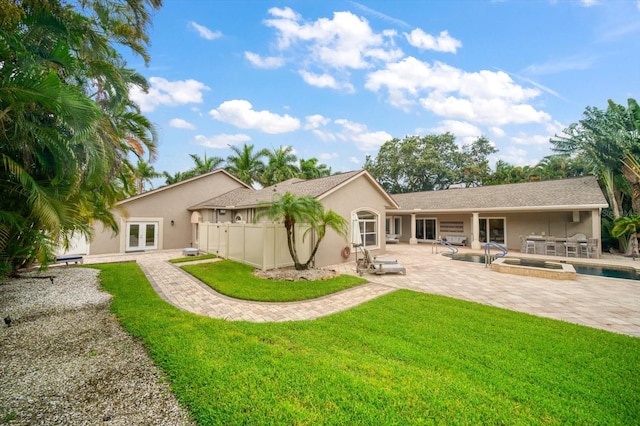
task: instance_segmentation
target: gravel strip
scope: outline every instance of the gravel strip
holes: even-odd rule
[[[98,270],[78,268],[53,268],[43,274],[31,273],[0,284],[0,317],[11,318],[10,326],[0,320],[0,424],[27,425],[192,425],[186,410],[179,405],[166,380],[150,358],[141,342],[128,335],[109,311],[111,295],[98,289]],[[54,276],[53,282],[47,276]]]

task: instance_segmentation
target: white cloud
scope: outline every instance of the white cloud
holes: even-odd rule
[[[251,141],[251,137],[245,134],[220,134],[207,137],[203,135],[198,135],[194,138],[198,144],[209,148],[222,149],[227,148],[230,146],[242,144]]]
[[[510,123],[544,122],[550,120],[550,115],[535,108],[526,102],[539,96],[541,92],[537,89],[524,87],[515,83],[507,73],[500,71],[495,72],[484,70],[470,73],[437,61],[432,65],[409,56],[398,62],[386,64],[386,68],[368,74],[365,88],[375,92],[387,89],[390,103],[395,106],[407,109],[418,100],[422,107],[440,116],[477,123],[498,126]]]
[[[531,105],[523,104],[514,104],[506,99],[496,98],[489,99],[477,98],[470,99],[466,98],[457,98],[452,96],[446,97],[438,93],[434,93],[420,100],[421,105],[426,109],[440,116],[462,119],[479,123],[499,126],[512,123],[541,123],[550,120],[551,116],[547,113],[535,110]]]
[[[389,133],[382,131],[370,132],[365,124],[353,122],[345,119],[339,119],[334,122],[342,127],[342,129],[337,138],[344,141],[354,142],[357,148],[362,151],[375,151],[379,149],[379,147],[387,141],[394,138]]]
[[[189,25],[198,32],[199,36],[207,40],[213,40],[221,37],[222,33],[218,31],[213,31],[204,26],[200,25],[195,22],[191,21]]]
[[[330,123],[330,119],[327,118],[319,114],[316,114],[305,117],[305,121],[304,130],[310,130],[317,129]]]
[[[335,12],[332,19],[321,18],[313,22],[304,22],[300,15],[287,8],[281,9],[272,7],[269,11],[273,18],[265,20],[266,25],[277,30],[278,48],[284,50],[300,45],[306,52],[309,61],[338,69],[363,69],[369,66],[368,58],[397,57],[398,52],[384,53],[380,50],[388,46],[392,43],[384,40],[390,37],[389,33],[379,34],[374,32],[366,19],[357,16],[350,12]]]
[[[422,50],[433,50],[441,52],[456,53],[458,48],[462,47],[462,43],[449,35],[448,31],[443,31],[436,37],[426,33],[421,28],[416,28],[410,34],[405,33],[405,37],[410,44],[415,47]]]
[[[341,83],[336,81],[334,77],[326,73],[321,75],[312,73],[304,70],[301,70],[299,73],[302,77],[304,81],[308,84],[312,86],[323,88],[330,88],[338,90],[344,89],[347,93],[352,93],[355,91],[353,86],[349,83]]]
[[[449,132],[456,136],[456,142],[461,145],[465,144],[469,144],[475,141],[478,137],[482,136],[482,130],[478,127],[470,123],[456,120],[443,120],[435,127],[430,129],[430,132],[437,134]]]
[[[175,128],[187,129],[192,130],[196,128],[196,126],[189,122],[183,119],[179,118],[170,119],[169,126]]]
[[[325,161],[330,160],[336,158],[340,157],[339,156],[338,154],[334,152],[335,153],[321,153],[318,158],[321,160]]]
[[[496,159],[502,160],[512,165],[517,166],[524,166],[528,165],[537,164],[537,160],[533,160],[528,157],[529,153],[527,150],[513,146],[509,146],[505,149],[500,151],[500,153],[496,155]]]
[[[300,126],[299,120],[287,114],[283,115],[279,115],[265,110],[261,111],[254,111],[251,103],[245,100],[231,100],[223,102],[217,109],[210,110],[209,114],[216,120],[231,124],[239,128],[246,129],[253,129],[272,134],[278,134],[290,132],[297,130]]]
[[[523,133],[521,133],[516,136],[510,138],[511,142],[517,145],[524,145],[526,146],[537,145],[539,146],[548,145],[550,137],[549,135],[530,135]]]
[[[348,162],[359,165],[362,164],[362,160],[356,157],[350,157]]]
[[[185,80],[169,81],[160,77],[152,77],[149,79],[150,87],[148,93],[144,93],[141,89],[136,86],[131,87],[129,93],[132,100],[140,106],[142,112],[149,112],[161,105],[175,106],[203,102],[203,91],[211,89],[207,85],[193,79]]]
[[[246,51],[245,54],[245,58],[251,62],[255,66],[259,68],[268,69],[272,69],[279,68],[283,66],[285,62],[282,57],[262,57],[259,55],[252,52]]]
[[[489,129],[490,133],[494,136],[498,138],[501,138],[505,136],[506,132],[501,128],[497,126],[491,126]]]

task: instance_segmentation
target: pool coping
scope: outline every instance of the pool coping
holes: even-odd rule
[[[575,280],[577,275],[575,269],[571,263],[558,262],[545,260],[544,265],[557,265],[555,269],[510,263],[515,261],[520,262],[521,258],[513,257],[502,257],[494,260],[491,264],[491,270],[499,273],[503,273],[515,275],[526,276],[559,280]]]

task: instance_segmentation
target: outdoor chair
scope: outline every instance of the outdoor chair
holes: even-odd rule
[[[531,252],[535,254],[535,241],[529,240],[523,235],[520,236],[521,244],[521,253],[529,253],[529,249]]]
[[[364,256],[361,263],[357,264],[357,271],[360,275],[365,271],[376,274],[399,273],[406,275],[406,268],[398,263],[396,259],[390,258],[386,258],[374,257],[371,252],[363,247],[361,247]]]
[[[557,242],[555,238],[549,237],[547,238],[546,238],[544,243],[545,251],[545,255],[557,255]]]
[[[580,250],[580,255],[584,255],[588,258],[594,257],[598,257],[598,239],[594,238],[589,238],[584,242],[579,242]]]
[[[575,257],[579,257],[579,247],[578,240],[576,239],[570,238],[569,237],[564,244],[565,248],[565,253],[566,257],[575,256]]]

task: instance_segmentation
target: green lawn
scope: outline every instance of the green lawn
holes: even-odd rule
[[[253,267],[249,265],[227,260],[216,262],[182,266],[182,268],[221,294],[240,299],[270,302],[281,302],[305,300],[319,297],[366,283],[365,279],[349,275],[341,275],[328,280],[314,281],[287,281],[258,278],[252,275]]]
[[[179,400],[188,407],[199,424],[332,424],[541,424],[624,425],[637,424],[640,414],[640,339],[448,298],[401,290],[342,313],[312,321],[260,324],[209,319],[182,311],[160,300],[136,264],[100,265],[102,286],[114,296],[112,308],[126,329],[146,343],[152,356],[165,371]]]
[[[205,255],[191,256],[187,256],[179,258],[169,260],[170,263],[180,263],[196,261],[200,260],[213,259],[218,257],[214,254],[203,254]]]

